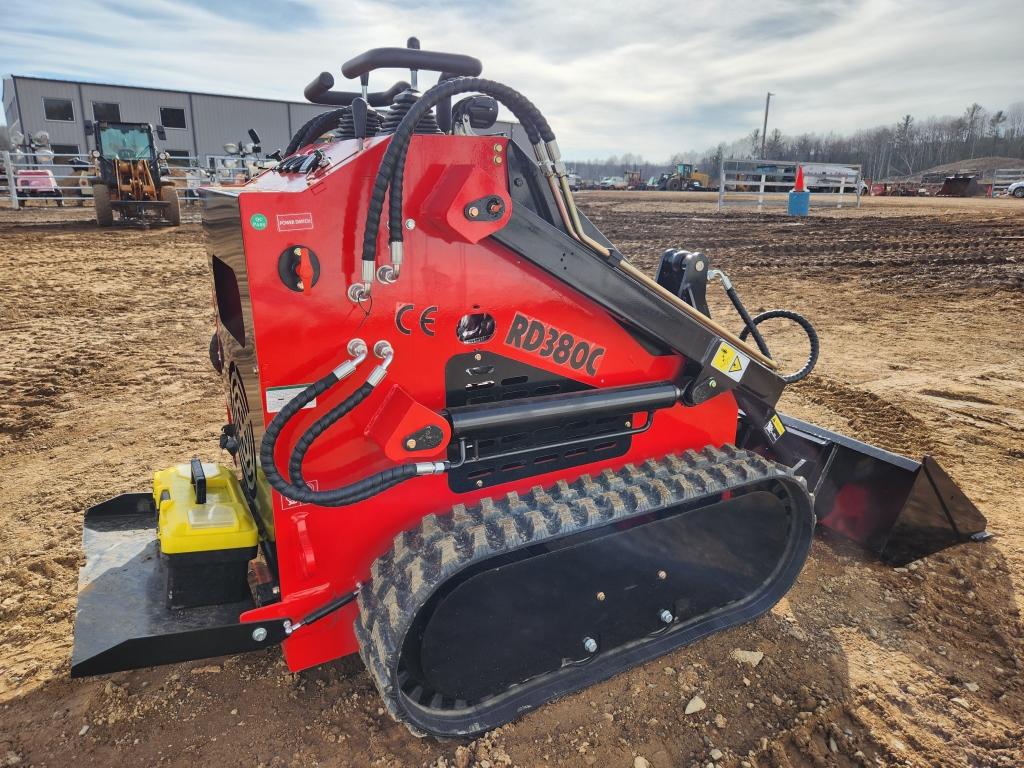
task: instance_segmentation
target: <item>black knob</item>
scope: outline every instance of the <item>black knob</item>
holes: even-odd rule
[[[354,131],[354,137],[360,140],[366,139],[367,133],[368,101],[360,97],[353,100],[351,106]]]

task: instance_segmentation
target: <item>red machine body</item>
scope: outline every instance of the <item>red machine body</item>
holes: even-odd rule
[[[503,222],[470,222],[463,209],[472,200],[499,195],[510,215],[505,138],[416,135],[412,141],[406,175],[405,215],[416,223],[406,231],[406,254],[417,263],[395,285],[376,285],[371,305],[359,306],[346,299],[347,286],[359,280],[359,253],[369,187],[388,139],[378,139],[358,154],[355,141],[341,141],[324,148],[331,163],[310,177],[264,174],[238,193],[263,425],[275,416],[267,408],[269,389],[307,385],[341,362],[347,339],[388,340],[396,353],[387,377],[366,403],[327,433],[309,452],[303,473],[313,488],[334,488],[402,461],[441,460],[447,456],[448,424],[438,413],[445,407],[445,365],[453,356],[490,351],[598,388],[674,379],[684,361],[677,355],[654,355],[595,303],[485,237]],[[244,614],[244,621],[301,616],[335,596],[352,591],[397,534],[414,526],[421,517],[492,496],[550,484],[566,474],[561,470],[467,493],[452,492],[445,476],[423,477],[342,509],[299,504],[272,491],[273,517],[282,601]],[[634,437],[627,454],[572,469],[579,475],[692,448],[735,441],[738,409],[730,393],[696,407],[677,406],[658,413],[650,429]],[[289,668],[297,671],[359,650],[351,627],[358,608],[353,604],[283,642]],[[540,321],[549,333],[568,334],[602,353],[577,366],[581,355],[560,364],[544,342],[532,353],[504,341],[516,313]],[[306,247],[319,259],[319,278],[300,292],[288,287],[278,273],[281,253]],[[464,315],[490,314],[498,331],[485,342],[466,345],[456,333]],[[405,451],[402,438],[428,422],[442,429],[446,439],[433,451]],[[320,413],[343,399],[357,385],[344,381],[315,406]],[[287,426],[280,443],[289,446],[312,421],[312,410]],[[380,252],[387,251],[385,230],[381,236]]]

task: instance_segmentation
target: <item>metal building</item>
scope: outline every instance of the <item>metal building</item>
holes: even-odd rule
[[[210,167],[224,154],[223,144],[248,141],[247,132],[252,127],[260,135],[264,152],[286,147],[295,131],[311,118],[331,107],[306,103],[140,87],[12,75],[3,79],[3,104],[8,126],[29,137],[43,130],[50,136],[50,147],[56,155],[83,155],[94,148],[91,133],[86,131],[85,120],[144,122],[164,126],[167,138],[159,142],[161,148],[177,159],[194,158],[192,164]],[[523,127],[511,121],[498,121],[492,128],[481,133],[507,135],[533,156]]]
[[[102,120],[149,123],[164,126],[167,137],[159,146],[173,157],[197,159],[197,164],[208,165],[208,157],[224,155],[223,144],[230,142],[248,141],[247,130],[253,127],[260,135],[265,152],[285,147],[296,129],[327,108],[306,103],[140,87],[12,75],[3,79],[3,104],[8,126],[28,136],[43,130],[50,135],[51,149],[57,154],[84,154],[93,148],[92,137],[86,130],[85,120]]]
[[[210,166],[210,159],[224,156],[224,143],[248,141],[247,131],[253,127],[259,135],[265,152],[285,147],[296,130],[309,119],[331,108],[306,102],[141,87],[11,75],[3,79],[3,107],[8,126],[29,136],[44,130],[50,135],[50,149],[57,155],[83,155],[93,148],[91,135],[85,129],[85,120],[104,120],[163,125],[168,138],[159,147],[177,159],[194,158],[197,165]],[[500,121],[482,133],[507,135],[531,154],[525,132],[518,123]]]

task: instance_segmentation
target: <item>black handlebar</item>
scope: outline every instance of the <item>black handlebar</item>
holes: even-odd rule
[[[335,82],[333,76],[328,72],[321,72],[319,76],[309,83],[304,90],[304,94],[307,100],[315,104],[334,106],[348,106],[357,98],[363,95],[358,92],[347,92],[331,90]],[[408,82],[398,81],[388,91],[367,93],[367,101],[370,106],[377,107],[385,107],[390,105],[398,94],[411,87]]]
[[[342,73],[348,78],[364,77],[374,70],[384,68],[405,68],[413,70],[423,70],[449,73],[453,75],[476,77],[482,72],[482,64],[478,59],[466,55],[420,50],[416,48],[389,47],[372,49],[356,56],[343,64]]]

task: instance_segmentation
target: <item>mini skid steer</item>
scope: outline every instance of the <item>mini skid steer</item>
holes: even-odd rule
[[[420,50],[414,39],[408,47],[373,49],[345,63],[342,73],[361,80],[361,91],[340,92],[327,72],[306,87],[307,99],[332,108],[299,130],[277,165],[241,187],[204,190],[204,223],[218,324],[209,351],[223,379],[230,418],[220,440],[235,466],[190,460],[155,474],[153,492],[122,495],[87,510],[72,675],[81,676],[280,646],[292,671],[359,652],[390,714],[418,733],[462,737],[491,729],[552,700],[765,612],[787,592],[801,571],[816,524],[841,532],[890,562],[905,562],[984,533],[984,517],[931,458],[917,462],[780,414],[774,408],[786,384],[807,374],[817,355],[817,337],[804,317],[780,309],[751,318],[725,276],[702,253],[673,249],[663,254],[655,280],[631,265],[575,205],[554,133],[538,108],[513,88],[481,77],[481,62],[468,56]],[[758,326],[769,317],[786,317],[804,327],[812,354],[802,371],[781,373]],[[741,333],[732,332],[707,308],[708,279],[722,283],[738,312]],[[492,131],[500,103],[514,115],[530,140],[527,149]],[[409,68],[412,82],[369,94],[368,75],[383,68]],[[439,84],[420,94],[414,85],[420,70],[440,72]]]

